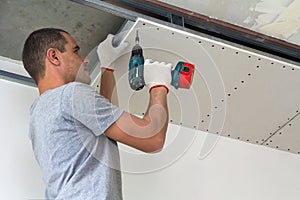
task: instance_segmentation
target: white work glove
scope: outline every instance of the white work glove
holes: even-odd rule
[[[146,86],[150,89],[149,90],[150,92],[153,88],[162,86],[165,87],[169,92],[169,89],[171,81],[171,74],[172,64],[170,63],[167,64],[163,62],[154,61],[150,59],[146,59],[144,65],[144,77]]]
[[[124,42],[119,45],[120,46],[114,47],[112,45],[112,41],[114,36],[115,35],[109,34],[105,40],[98,45],[97,52],[98,57],[100,61],[100,66],[102,69],[106,69],[112,71],[114,71],[114,67],[110,65],[123,54],[125,53],[127,48],[130,45],[126,42]]]

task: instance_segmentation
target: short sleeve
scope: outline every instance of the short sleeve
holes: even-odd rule
[[[75,83],[70,85],[70,87],[66,88],[62,96],[62,110],[64,115],[74,120],[76,125],[84,126],[89,129],[97,136],[102,134],[120,117],[123,112],[123,110],[116,106],[112,104],[105,98],[99,94],[90,86],[86,84],[79,83]]]

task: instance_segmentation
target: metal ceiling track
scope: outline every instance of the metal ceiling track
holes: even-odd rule
[[[0,70],[0,79],[3,79],[19,83],[34,87],[36,87],[36,83],[34,82],[32,78],[24,76],[14,73],[2,70]]]
[[[300,63],[300,46],[263,34],[232,24],[187,10],[156,0],[72,0],[75,2],[86,5],[109,12],[116,15],[127,19],[134,20],[139,17],[154,21],[161,20],[177,26],[213,36],[221,39],[268,53],[285,59],[286,60],[292,61]]]

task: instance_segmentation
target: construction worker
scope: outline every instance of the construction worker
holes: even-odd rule
[[[167,97],[169,85],[171,81],[171,65],[147,60],[145,62],[145,82],[149,89],[150,100],[148,108],[143,118],[139,118],[126,112],[111,103],[115,87],[114,70],[110,64],[127,50],[128,44],[124,43],[114,49],[112,45],[112,34],[99,45],[97,50],[102,69],[100,95],[89,85],[90,81],[89,72],[86,66],[88,60],[79,54],[79,46],[71,35],[64,30],[51,28],[45,28],[31,32],[24,45],[22,56],[24,67],[36,83],[39,91],[40,96],[35,100],[30,109],[30,127],[29,134],[35,156],[41,168],[46,188],[45,199],[88,199],[115,200],[122,199],[121,177],[119,155],[116,141],[120,142],[145,152],[156,152],[162,149],[165,139],[168,123]]]

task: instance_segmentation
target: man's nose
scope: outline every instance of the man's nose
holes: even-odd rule
[[[88,64],[89,63],[89,59],[83,56],[82,55],[82,59],[83,63],[87,63]]]

